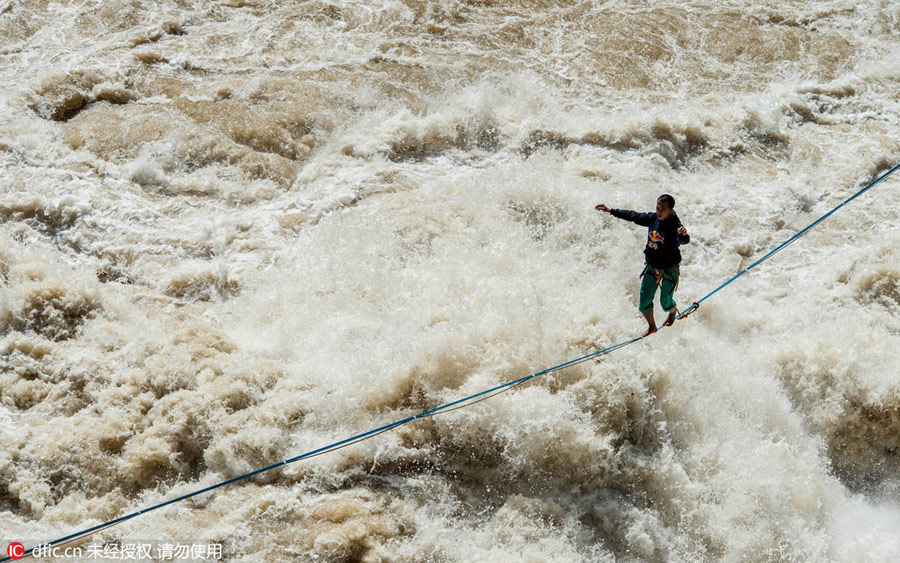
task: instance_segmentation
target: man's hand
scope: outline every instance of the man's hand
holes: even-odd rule
[[[609,207],[601,203],[596,206],[595,209],[599,211],[609,212],[611,211]]]
[[[679,235],[685,236],[687,235],[687,231],[685,227],[684,226],[680,226],[677,231]]]

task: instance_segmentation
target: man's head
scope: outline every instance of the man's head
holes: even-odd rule
[[[670,194],[663,194],[657,199],[656,210],[657,216],[660,221],[664,221],[670,217],[674,211],[675,200]]]

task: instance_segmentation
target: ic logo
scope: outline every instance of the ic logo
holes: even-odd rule
[[[24,545],[18,542],[14,542],[9,545],[7,549],[7,553],[10,558],[15,560],[20,559],[25,555],[25,549]]]

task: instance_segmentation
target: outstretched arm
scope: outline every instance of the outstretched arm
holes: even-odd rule
[[[594,209],[607,212],[614,216],[614,217],[630,221],[642,226],[649,226],[652,222],[656,214],[654,212],[646,213],[641,213],[629,210],[613,209],[610,208],[604,204],[598,204]]]

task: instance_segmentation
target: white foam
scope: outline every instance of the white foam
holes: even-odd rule
[[[630,338],[644,329],[636,307],[645,231],[593,210],[595,204],[650,211],[659,193],[671,192],[694,241],[686,247],[677,299],[682,309],[846,198],[900,155],[894,61],[900,45],[885,7],[828,3],[784,7],[768,3],[605,5],[344,3],[142,5],[126,9],[95,1],[38,10],[26,3],[0,3],[0,82],[11,86],[0,93],[0,460],[0,528],[19,537],[49,538],[329,443]],[[202,499],[131,520],[99,537],[224,540],[230,558],[414,560],[796,560],[889,561],[900,551],[897,494],[899,272],[893,177],[709,300],[688,320],[610,356],[541,378],[478,405],[415,423]]]

